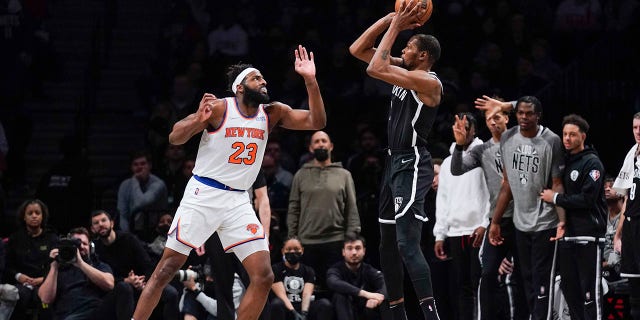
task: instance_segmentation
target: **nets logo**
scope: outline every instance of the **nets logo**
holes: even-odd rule
[[[395,207],[395,212],[397,213],[401,206],[403,201],[403,197],[395,197],[394,203]]]
[[[198,195],[199,191],[199,188],[196,188],[194,192],[195,195]]]
[[[250,232],[255,235],[258,231],[260,228],[260,226],[256,224],[248,224],[246,228],[246,230]]]

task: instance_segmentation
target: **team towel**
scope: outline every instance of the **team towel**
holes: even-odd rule
[[[626,156],[622,167],[614,183],[613,188],[617,192],[626,196],[629,188],[633,185],[634,170],[635,166],[634,163],[636,160],[636,153],[638,148],[638,144],[635,144],[629,151]]]

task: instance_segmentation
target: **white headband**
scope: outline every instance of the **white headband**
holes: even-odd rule
[[[231,87],[231,89],[233,92],[235,94],[237,90],[237,87],[244,79],[249,73],[254,71],[258,71],[257,69],[250,67],[245,69],[235,78],[235,79]]]

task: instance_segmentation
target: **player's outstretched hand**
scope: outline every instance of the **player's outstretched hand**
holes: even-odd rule
[[[313,52],[307,52],[307,49],[300,44],[295,51],[295,60],[294,64],[296,72],[306,79],[307,77],[311,78],[316,76],[316,69],[314,61],[314,56]]]
[[[475,99],[475,107],[480,110],[482,110],[485,114],[485,118],[489,119],[490,118],[497,113],[503,111],[508,111],[511,107],[511,102],[503,102],[499,100],[490,97],[486,95],[481,96],[483,97]]]

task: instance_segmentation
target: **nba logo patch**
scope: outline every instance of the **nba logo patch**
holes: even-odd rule
[[[396,211],[397,213],[401,206],[403,201],[403,197],[395,197],[394,203],[395,207],[395,213]]]
[[[199,191],[199,188],[196,188],[194,192],[194,195],[198,195]]]
[[[572,170],[570,174],[570,178],[572,181],[576,181],[579,175],[579,172],[576,170]]]
[[[246,230],[250,232],[255,235],[258,231],[260,228],[260,226],[256,224],[248,224],[246,228]]]
[[[595,181],[597,181],[601,175],[599,170],[594,170],[596,169],[589,171],[589,176]]]

